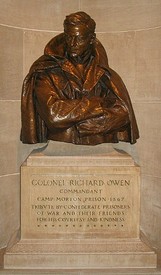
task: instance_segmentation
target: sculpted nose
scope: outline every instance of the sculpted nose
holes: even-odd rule
[[[71,41],[71,46],[76,46],[77,44],[77,37],[73,37]]]

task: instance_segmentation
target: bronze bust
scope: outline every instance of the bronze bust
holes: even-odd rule
[[[24,81],[21,101],[22,121],[21,139],[23,143],[38,143],[50,140],[68,142],[76,144],[89,145],[94,145],[102,143],[116,143],[120,141],[129,142],[133,145],[139,136],[137,124],[129,96],[126,87],[118,74],[109,67],[106,53],[104,48],[95,36],[95,22],[89,15],[83,12],[77,12],[65,17],[64,26],[64,32],[51,39],[45,48],[44,53],[32,66]]]

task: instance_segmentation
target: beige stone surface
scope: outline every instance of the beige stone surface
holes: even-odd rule
[[[0,125],[1,129],[0,142],[0,149],[1,153],[0,162],[0,175],[11,174],[17,172],[19,172],[19,166],[17,162],[18,148],[19,139],[20,133],[20,121],[19,116],[20,118],[20,102],[18,101],[0,101],[0,114],[1,120]]]
[[[81,9],[90,14],[94,18],[97,23],[97,32],[106,32],[134,30],[148,28],[152,28],[160,25],[161,23],[160,10],[161,12],[161,4],[160,0],[152,0],[154,1],[146,0],[137,1],[133,0],[126,0],[122,1],[118,0],[113,1],[113,0],[108,1],[104,0],[91,0],[87,1],[85,0],[81,0]]]
[[[91,269],[120,268],[142,268],[140,267],[149,268],[156,268],[156,256],[154,252],[142,242],[138,240],[132,241],[125,239],[121,241],[109,241],[105,240],[101,241],[97,241],[93,240],[80,240],[79,243],[69,239],[67,243],[63,241],[48,242],[44,241],[38,243],[34,240],[35,241],[22,241],[17,244],[12,248],[7,251],[4,258],[4,267],[10,269],[21,269],[28,268],[32,269],[36,268],[49,269],[78,269],[87,270]]]
[[[66,1],[62,0],[50,0],[46,1],[42,0],[37,1],[27,0],[29,1],[19,0],[1,0],[1,13],[0,11],[1,19],[1,23],[22,28],[36,29],[43,30],[56,30],[58,31],[62,29],[62,23],[64,19],[65,15],[72,13],[79,9],[79,0],[74,0],[76,1],[70,0]]]
[[[54,32],[37,31],[25,30],[23,33],[24,40],[23,57],[23,71],[24,77],[25,77],[34,61],[42,55],[43,55],[46,44],[55,36],[61,32]]]
[[[135,92],[137,101],[142,100],[150,100],[152,101],[157,100],[161,100],[161,95],[158,83],[159,78],[160,80],[161,70],[161,26],[160,28],[151,30],[145,31],[136,32],[136,86],[136,90]]]
[[[20,185],[19,174],[15,175],[1,176],[0,179],[0,189],[1,187],[0,196],[0,241],[1,247],[6,247],[6,246],[14,233],[19,229],[20,223],[20,199],[19,201],[20,195]]]
[[[0,175],[6,175],[15,173],[20,172],[20,166],[21,164],[27,157],[34,148],[44,146],[44,144],[32,145],[23,145],[20,141],[21,120],[20,119],[20,101],[8,101],[2,100],[4,101],[0,101],[0,114],[1,120],[0,125],[1,129],[0,142],[0,149],[1,153],[0,160]]]
[[[0,90],[0,100],[6,100],[10,99],[11,100],[20,99],[20,96],[22,84],[22,79],[23,57],[23,34],[22,30],[7,27],[1,26],[0,27],[1,46],[0,57],[1,64],[0,71],[0,77],[1,81]]]
[[[14,26],[31,28],[35,29],[54,30],[58,31],[62,29],[62,22],[65,15],[69,14],[78,10],[82,10],[87,12],[93,16],[97,23],[97,31],[113,31],[132,30],[146,28],[152,28],[157,26],[161,24],[160,15],[161,4],[159,0],[144,0],[137,2],[133,0],[128,1],[128,0],[123,1],[123,2],[119,0],[115,1],[95,0],[91,2],[91,0],[87,1],[82,0],[71,1],[56,0],[56,1],[49,0],[45,3],[43,0],[34,2],[30,1],[22,1],[18,0],[10,1],[2,0],[1,3],[2,6],[1,11],[1,22],[4,24],[8,24]]]
[[[151,241],[152,243],[155,247],[155,243],[157,243],[157,247],[161,247],[160,231],[161,233],[161,199],[160,201],[161,196],[161,192],[160,188],[161,182],[161,176],[159,179],[158,177],[154,178],[151,176],[146,175],[142,175],[141,201],[141,227],[144,232],[146,232],[147,238],[152,240]],[[155,200],[154,202],[152,198],[155,196]],[[147,213],[147,215],[144,214]],[[150,233],[153,232],[153,234]]]
[[[49,141],[44,147],[34,150],[32,154],[27,158],[27,166],[40,166],[44,167],[49,166],[56,167],[54,166],[73,167],[87,166],[89,167],[94,166],[98,167],[115,166],[134,166],[134,161],[131,156],[124,151],[120,150],[114,149],[114,144],[99,144],[95,146],[75,146],[75,144],[61,142]],[[120,160],[121,157],[121,162]]]
[[[17,274],[26,275],[28,274],[33,275],[37,274],[46,275],[52,274],[55,275],[144,275],[161,275],[161,271],[160,268],[116,268],[118,269],[114,268],[97,269],[82,270],[81,268],[79,269],[62,269],[53,270],[49,269],[45,270],[36,269],[32,270],[26,269],[20,269],[4,270],[0,270],[0,274],[4,274],[2,275],[9,274],[14,274],[19,275]]]
[[[135,30],[139,29],[150,28],[160,25],[161,21],[160,17],[161,3],[159,0],[155,0],[151,2],[150,0],[134,1],[136,0],[127,0],[123,1],[117,0],[116,1],[94,0],[91,5],[90,1],[81,0],[81,9],[92,15],[95,19],[97,23],[97,31],[104,32],[117,31],[115,32],[122,31]]]
[[[140,132],[141,138],[138,143],[136,147],[139,155],[138,162],[142,168],[141,169],[141,223],[141,227],[144,232],[151,240],[156,247],[160,247],[161,243],[160,233],[161,231],[161,223],[160,225],[161,217],[160,198],[161,194],[160,191],[161,171],[160,167],[161,159],[161,147],[160,149],[161,131],[160,124],[157,118],[161,116],[161,107],[159,102],[155,102],[151,103],[146,102],[142,103],[136,103],[135,108],[140,124]],[[142,119],[144,116],[144,122]]]
[[[136,146],[139,157],[139,162],[138,162],[141,167],[141,169],[142,173],[148,175],[152,175],[155,177],[161,177],[161,171],[160,167],[161,159],[161,148],[160,144],[161,138],[161,130],[160,123],[158,119],[159,118],[161,117],[161,105],[159,101],[153,101],[152,103],[146,102],[138,102],[134,104],[135,110],[137,117],[139,125],[140,133],[140,138],[138,141]],[[153,198],[154,202],[157,195],[156,193],[154,198],[153,196]]]

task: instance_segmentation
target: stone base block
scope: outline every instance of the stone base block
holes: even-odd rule
[[[4,267],[7,269],[82,269],[86,270],[91,269],[120,268],[156,268],[157,264],[157,259],[156,255],[149,247],[139,240],[130,240],[126,239],[118,240],[112,240],[108,241],[104,239],[100,240],[91,239],[83,240],[54,240],[53,244],[50,240],[22,240],[7,251],[4,258]]]
[[[94,152],[90,155],[86,154],[82,156],[78,155],[72,156],[66,153],[62,156],[50,156],[44,152],[32,153],[21,167],[21,239],[75,239],[79,238],[83,239],[108,238],[106,239],[131,238],[139,238],[140,204],[140,167],[134,163],[133,158],[124,152],[113,151],[109,154],[97,154]]]
[[[157,262],[157,256],[149,247],[140,240],[140,168],[129,155],[124,152],[114,150],[107,153],[106,148],[102,145],[95,148],[91,148],[83,147],[83,153],[78,151],[80,147],[70,148],[73,146],[69,145],[60,152],[48,147],[45,150],[33,152],[27,159],[21,168],[21,239],[17,244],[9,246],[4,257],[4,269],[44,269],[59,270],[57,269],[70,270],[101,270],[109,268],[156,268]],[[55,154],[49,154],[52,150]]]

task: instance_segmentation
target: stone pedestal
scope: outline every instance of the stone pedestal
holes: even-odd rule
[[[79,153],[55,152],[54,156],[49,154],[50,150],[35,152],[31,154],[21,168],[21,237],[20,241],[6,252],[4,259],[4,264],[5,268],[22,268],[66,269],[117,268],[156,267],[156,254],[146,245],[140,239],[139,229],[140,211],[140,169],[129,155],[123,152],[114,151],[107,153],[103,153],[103,146],[98,146],[98,152],[92,147],[89,155],[87,151],[81,156]]]

